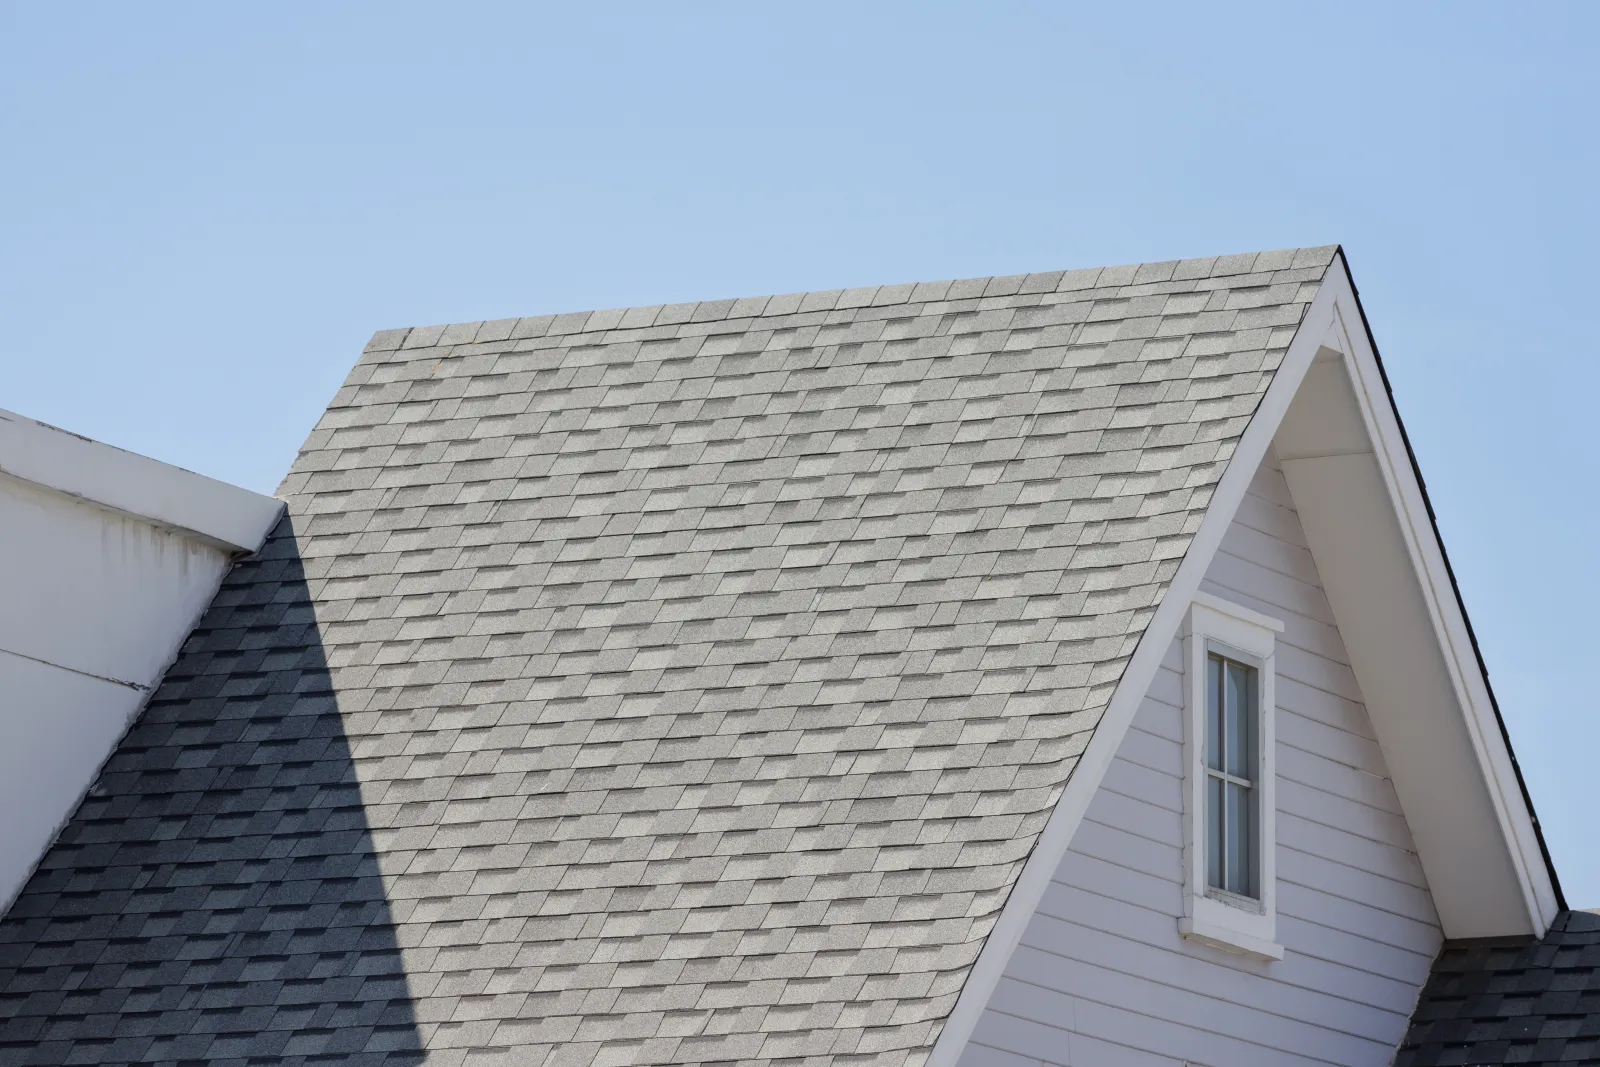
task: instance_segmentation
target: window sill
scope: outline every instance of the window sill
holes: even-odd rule
[[[1284,955],[1283,947],[1274,941],[1256,936],[1220,923],[1213,922],[1203,918],[1184,917],[1178,920],[1179,933],[1184,938],[1227,951],[1271,962],[1283,959]]]

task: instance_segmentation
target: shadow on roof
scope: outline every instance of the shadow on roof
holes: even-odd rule
[[[413,1006],[342,719],[337,706],[290,519],[284,518],[258,556],[236,566],[149,704],[0,926],[0,1065],[135,1062],[412,1064],[424,1059]]]

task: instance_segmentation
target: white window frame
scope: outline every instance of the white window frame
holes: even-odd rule
[[[1265,960],[1283,959],[1283,950],[1276,937],[1275,816],[1275,636],[1284,630],[1283,622],[1206,593],[1197,593],[1192,600],[1184,646],[1185,686],[1185,779],[1184,913],[1179,919],[1179,933],[1186,939]],[[1207,656],[1214,652],[1256,668],[1258,717],[1256,791],[1258,840],[1256,846],[1259,900],[1249,900],[1208,886],[1206,863],[1206,768],[1203,744],[1207,728]]]

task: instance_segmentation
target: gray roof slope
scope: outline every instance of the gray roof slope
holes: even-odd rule
[[[1326,248],[1103,269],[590,313],[379,333],[315,430],[281,489],[290,513],[258,558],[236,570],[134,730],[0,929],[0,1064],[147,1060],[486,1063],[921,1064],[1205,511],[1217,482],[1335,253]]]
[[[1498,939],[1448,942],[1439,954],[1395,1062],[1398,1067],[1435,1067],[1439,1065],[1564,1064],[1600,1064],[1600,915],[1582,911],[1562,911],[1542,940]]]

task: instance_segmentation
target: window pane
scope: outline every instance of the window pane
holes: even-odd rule
[[[1207,885],[1243,896],[1259,898],[1259,817],[1255,784],[1259,774],[1259,740],[1258,673],[1256,668],[1207,651],[1205,747],[1203,765],[1207,768],[1204,827]]]
[[[1224,782],[1208,775],[1206,779],[1207,785],[1206,813],[1207,885],[1225,889],[1225,874],[1223,862],[1223,845],[1225,834],[1223,791]]]
[[[1255,725],[1255,672],[1253,668],[1228,660],[1225,665],[1226,675],[1225,697],[1226,709],[1225,733],[1226,771],[1231,775],[1253,781],[1256,777],[1254,745]]]
[[[1223,889],[1245,896],[1255,897],[1253,844],[1255,840],[1254,813],[1254,790],[1228,782],[1226,786],[1226,824],[1224,832],[1225,848],[1224,860],[1227,876]]]
[[[1205,746],[1205,762],[1208,767],[1219,770],[1223,768],[1222,756],[1223,686],[1223,659],[1215,654],[1208,656],[1207,667],[1207,736]]]

